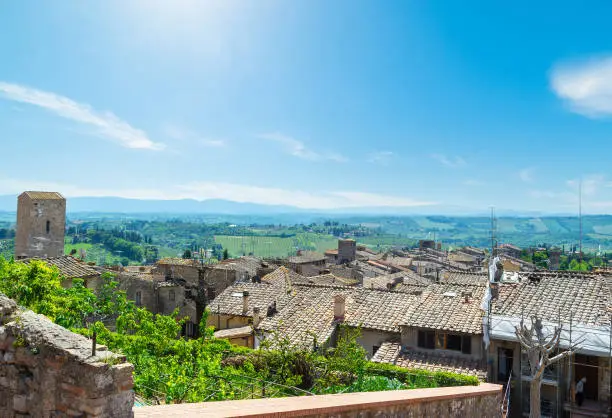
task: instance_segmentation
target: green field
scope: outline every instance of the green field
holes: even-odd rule
[[[243,237],[239,236],[217,235],[214,237],[215,243],[220,244],[229,252],[230,256],[239,256],[245,254],[250,254],[261,257],[285,257],[295,253],[297,249],[323,252],[328,249],[337,248],[337,239],[329,235],[325,235],[306,233],[301,233],[291,237],[285,238],[281,237],[261,236],[247,236]]]

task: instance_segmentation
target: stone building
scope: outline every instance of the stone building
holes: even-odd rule
[[[346,263],[350,263],[356,259],[356,241],[352,239],[338,239],[338,263],[342,264]]]
[[[522,251],[522,249],[512,244],[507,243],[503,243],[498,246],[498,250],[499,254],[506,255],[513,258],[520,258]]]
[[[531,319],[537,316],[543,323],[546,336],[552,335],[555,328],[562,327],[559,349],[563,350],[577,343],[576,352],[570,357],[550,366],[544,371],[541,392],[542,416],[580,416],[607,417],[612,411],[611,388],[612,358],[610,354],[612,347],[612,281],[610,277],[596,274],[569,272],[513,272],[505,275],[499,286],[498,296],[491,301],[490,332],[491,345],[488,350],[489,382],[506,382],[512,377],[512,398],[515,406],[513,416],[519,416],[529,410],[529,389],[531,377],[527,355],[517,341],[515,330],[522,320],[531,326]],[[584,388],[585,403],[579,408],[574,401],[573,393],[575,384],[581,377],[587,377],[587,383]]]
[[[561,249],[557,248],[552,248],[548,251],[549,259],[549,270],[555,271],[559,270],[560,266],[560,257],[562,253]]]
[[[86,287],[93,290],[97,290],[99,286],[101,273],[88,264],[69,255],[66,255],[58,257],[53,257],[44,259],[44,262],[50,266],[57,267],[62,277],[61,282],[62,287],[67,288],[72,287],[73,279],[83,279],[85,288]],[[37,260],[29,258],[21,260],[25,265]]]
[[[56,192],[47,192],[27,191],[18,196],[17,215],[17,227],[15,241],[15,259],[32,258],[40,258],[59,257],[64,255],[64,245],[66,214],[66,200],[62,195]]]

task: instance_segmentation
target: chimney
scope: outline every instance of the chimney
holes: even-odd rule
[[[492,299],[497,299],[499,294],[499,284],[497,283],[492,282],[488,285],[490,285],[490,287]]]
[[[253,328],[256,329],[260,323],[261,321],[260,308],[258,307],[253,307]]]
[[[339,294],[335,296],[334,297],[334,321],[341,322],[345,321],[344,320],[345,314],[345,301],[346,299],[344,295]]]
[[[463,290],[462,295],[464,298],[464,303],[470,303],[470,299],[472,296],[472,292],[470,291],[464,291]]]
[[[243,314],[246,314],[248,311],[249,291],[243,291],[243,295],[242,299],[243,303]]]

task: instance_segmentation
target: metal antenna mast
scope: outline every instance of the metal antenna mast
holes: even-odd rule
[[[583,259],[582,244],[583,235],[582,218],[582,196],[581,192],[582,184],[582,180],[580,180],[579,185],[579,251],[580,269],[582,266]]]
[[[494,206],[492,206],[491,209],[491,259],[496,256],[497,250],[497,220]]]

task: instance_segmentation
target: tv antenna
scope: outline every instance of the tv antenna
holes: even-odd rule
[[[582,218],[582,196],[581,192],[582,186],[582,179],[580,179],[579,184],[579,256],[580,263],[579,265],[581,269],[582,265],[583,259],[582,246],[583,233]]]
[[[491,260],[496,256],[497,250],[497,220],[496,216],[495,207],[491,205]]]

